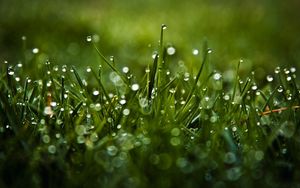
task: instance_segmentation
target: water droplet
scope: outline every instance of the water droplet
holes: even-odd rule
[[[123,73],[127,74],[129,72],[129,68],[127,67],[123,67],[122,70]]]
[[[279,86],[277,90],[279,93],[283,92],[283,87],[281,86]]]
[[[93,132],[95,133],[93,133],[90,135],[90,139],[92,142],[96,142],[99,138],[97,134],[98,133]]]
[[[21,38],[24,42],[26,40],[26,36],[22,36]]]
[[[233,181],[235,181],[239,179],[241,175],[241,171],[240,167],[235,167],[228,169],[226,172],[226,173],[228,180]]]
[[[276,67],[274,71],[276,73],[274,74],[279,74],[281,70],[281,68],[280,67]]]
[[[192,54],[196,56],[197,55],[199,54],[199,50],[197,49],[193,49],[192,52]]]
[[[49,135],[43,135],[42,140],[45,144],[49,143],[50,142],[50,138]]]
[[[11,69],[8,70],[8,75],[12,76],[13,75],[16,73]]]
[[[17,66],[18,67],[20,68],[24,66],[23,65],[22,63],[18,63]]]
[[[256,150],[254,156],[257,161],[261,161],[264,157],[264,155],[263,151],[258,150],[257,152]]]
[[[86,129],[84,125],[79,125],[75,127],[75,131],[77,134],[78,135],[84,135],[86,133]]]
[[[48,152],[52,154],[55,154],[56,152],[56,147],[54,145],[50,145],[48,148]]]
[[[255,91],[256,90],[258,89],[257,85],[254,85],[250,88]]]
[[[290,121],[285,121],[281,126],[279,130],[279,134],[287,138],[291,138],[294,134],[296,130],[296,126],[294,122]]]
[[[44,109],[44,115],[52,116],[54,113],[52,110],[51,106],[46,106]]]
[[[180,138],[176,137],[172,137],[170,140],[171,145],[176,146],[180,145],[181,141]]]
[[[115,72],[111,72],[109,75],[110,80],[116,85],[118,86],[122,86],[123,85],[123,81],[119,75]]]
[[[122,127],[121,123],[120,125],[119,123],[117,126],[117,129],[121,129]]]
[[[126,109],[123,110],[123,115],[128,116],[130,114],[130,110],[126,108]]]
[[[215,73],[213,76],[213,79],[216,80],[220,80],[222,77],[223,76],[219,73]]]
[[[291,67],[290,69],[291,73],[295,73],[296,72],[296,68],[295,67]]]
[[[92,68],[91,70],[91,67],[87,67],[86,72],[89,72],[87,73],[91,72]]]
[[[137,84],[133,84],[131,87],[131,88],[133,91],[137,91],[139,89],[139,85]]]
[[[174,88],[170,88],[169,91],[170,93],[174,94],[176,91],[176,89]]]
[[[150,68],[148,66],[145,70],[146,73],[150,73]]]
[[[225,154],[224,158],[224,162],[228,164],[232,164],[236,162],[236,156],[233,152],[229,152]]]
[[[94,96],[98,96],[100,92],[98,90],[94,90],[93,93]]]
[[[20,77],[16,77],[15,79],[18,83],[20,81]]]
[[[166,24],[162,24],[161,28],[164,30],[168,28],[167,27]]]
[[[171,135],[174,136],[179,136],[180,134],[180,129],[178,128],[173,128],[171,131]]]
[[[187,71],[185,74],[184,72],[184,81],[188,81],[189,79],[190,75]]]
[[[292,80],[292,77],[290,76],[289,75],[286,79],[288,82]]]
[[[230,99],[230,96],[227,94],[223,96],[223,99],[227,101]]]
[[[232,131],[234,132],[237,131],[237,127],[233,126],[235,127],[232,127]]]
[[[126,100],[124,99],[122,99],[118,102],[122,105],[126,104]]]
[[[173,47],[171,46],[167,48],[167,54],[170,55],[174,55],[176,51],[177,50]]]
[[[33,54],[37,54],[39,51],[39,49],[37,48],[33,48],[32,51]]]
[[[274,76],[269,75],[268,74],[266,78],[268,82],[272,82],[274,78],[272,77]]]
[[[50,103],[50,106],[55,107],[57,106],[57,103],[53,101],[53,102]]]
[[[92,42],[92,36],[87,36],[86,39],[87,42]]]
[[[207,51],[208,55],[209,54],[213,52],[212,49],[208,48]]]

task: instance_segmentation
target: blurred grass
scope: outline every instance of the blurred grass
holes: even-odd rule
[[[257,70],[262,76],[265,70],[272,70],[279,65],[288,66],[292,65],[299,68],[300,48],[300,40],[298,36],[299,24],[296,19],[300,17],[298,9],[300,4],[298,0],[279,1],[263,0],[245,1],[241,2],[236,0],[224,1],[217,0],[209,1],[203,0],[199,1],[195,0],[188,1],[170,0],[161,1],[157,0],[139,1],[135,0],[127,1],[98,1],[94,0],[84,1],[52,1],[45,2],[36,0],[26,1],[0,1],[0,61],[7,60],[12,63],[25,60],[15,54],[20,54],[22,43],[21,36],[27,36],[26,46],[22,53],[30,54],[31,49],[35,47],[40,49],[39,57],[41,61],[49,58],[59,64],[74,64],[78,66],[97,65],[97,56],[91,48],[87,46],[85,39],[87,35],[97,34],[100,38],[99,46],[105,55],[114,55],[118,65],[125,65],[136,68],[143,67],[152,61],[150,56],[158,44],[159,26],[163,23],[167,24],[169,29],[166,33],[165,42],[170,45],[174,45],[177,51],[174,60],[183,59],[187,65],[192,66],[191,52],[193,48],[200,48],[202,41],[207,38],[210,46],[214,52],[213,61],[219,69],[225,69],[232,66],[236,66],[237,59],[244,58],[247,62],[247,68]]]

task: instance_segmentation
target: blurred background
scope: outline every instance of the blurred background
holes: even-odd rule
[[[300,0],[247,0],[243,1],[233,0],[191,0],[187,1],[177,0],[129,0],[125,1],[117,0],[106,1],[102,0],[63,0],[42,1],[34,0],[0,0],[0,62],[6,60],[13,65],[23,61],[29,61],[34,58],[39,62],[49,59],[56,64],[62,65],[74,64],[79,67],[90,66],[98,66],[99,60],[91,44],[86,41],[86,36],[93,36],[102,52],[108,57],[114,55],[117,66],[127,66],[132,69],[141,70],[147,65],[151,63],[151,54],[157,49],[161,24],[165,23],[168,27],[165,33],[165,44],[174,46],[176,52],[171,58],[170,62],[176,64],[180,60],[184,61],[186,65],[192,69],[199,67],[192,52],[194,48],[200,50],[205,37],[213,53],[210,62],[215,65],[217,69],[224,70],[236,65],[237,61],[242,57],[245,62],[245,66],[250,69],[255,70],[262,75],[269,73],[277,66],[289,67],[294,66],[299,69],[300,53],[300,39],[299,35],[300,23]],[[34,48],[39,48],[37,55],[31,52]]]

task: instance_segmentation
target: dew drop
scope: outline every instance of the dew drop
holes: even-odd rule
[[[86,72],[89,72],[87,73],[91,72],[91,68],[89,67],[87,67]]]
[[[130,110],[126,108],[127,109],[124,109],[122,113],[124,114],[122,115],[128,116],[130,114]]]
[[[20,81],[20,77],[16,77],[15,79],[18,83]]]
[[[192,52],[192,54],[196,56],[197,55],[199,54],[199,50],[197,49],[193,49]]]
[[[266,79],[268,82],[272,82],[274,78],[272,77],[274,76],[268,75],[267,75]]]
[[[137,84],[133,84],[131,87],[131,88],[133,91],[137,91],[139,89],[139,85]]]
[[[118,102],[122,105],[126,104],[126,100],[124,99],[122,99]]]
[[[230,99],[230,96],[226,94],[226,95],[223,96],[223,99],[227,101]]]
[[[46,144],[50,142],[50,138],[49,135],[45,135],[42,137],[42,141]]]
[[[26,36],[22,36],[21,38],[24,42],[26,40]]]
[[[254,85],[250,88],[254,91],[258,89],[257,85]]]
[[[295,67],[291,67],[290,69],[291,73],[295,73],[296,72],[296,68]]]
[[[87,42],[91,42],[92,40],[92,36],[87,36],[86,39]]]
[[[99,92],[100,91],[97,90],[93,91],[93,95],[96,96],[100,95],[99,94]]]
[[[216,80],[220,80],[222,77],[223,76],[219,73],[215,73],[213,76],[213,79]]]
[[[9,75],[11,76],[15,74],[13,70],[9,70],[8,72],[8,76]]]
[[[176,51],[176,49],[172,46],[171,46],[167,48],[167,54],[170,55],[174,55]]]
[[[279,87],[277,90],[279,93],[283,92],[283,88],[284,87],[280,86]]]
[[[167,29],[167,25],[166,24],[162,24],[161,28],[164,30]]]
[[[118,148],[116,146],[112,145],[107,147],[107,151],[108,155],[113,156],[115,156],[118,152]]]
[[[48,152],[52,154],[55,154],[56,152],[56,147],[54,145],[50,145],[48,148]]]
[[[122,70],[123,73],[127,74],[129,72],[129,68],[127,67],[123,67]]]
[[[32,51],[33,54],[37,54],[39,51],[39,49],[37,48],[33,48]]]
[[[292,80],[292,77],[290,76],[289,75],[286,79],[288,82]]]
[[[209,54],[213,52],[212,49],[208,48],[207,51],[208,55]]]
[[[274,71],[276,73],[274,74],[279,74],[281,70],[281,68],[280,67],[276,67]]]

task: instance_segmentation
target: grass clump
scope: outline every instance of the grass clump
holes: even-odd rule
[[[199,63],[197,74],[185,71],[183,61],[178,68],[174,68],[170,52],[163,42],[163,33],[166,26],[162,26],[158,53],[153,55],[153,63],[147,67],[143,78],[136,78],[128,67],[123,67],[121,71],[115,66],[114,58],[107,59],[95,43],[94,47],[101,60],[99,69],[87,67],[86,73],[82,74],[74,67],[58,66],[48,61],[43,65],[26,62],[22,64],[12,65],[6,62],[1,68],[0,95],[0,139],[0,159],[1,187],[17,187],[25,185],[29,187],[74,187],[78,186],[89,187],[197,187],[201,185],[217,187],[246,186],[252,187],[257,185],[273,187],[290,186],[299,186],[298,181],[300,172],[298,168],[300,158],[299,141],[299,117],[300,91],[295,68],[276,68],[275,73],[267,76],[265,82],[256,80],[254,72],[247,77],[239,76],[239,66],[243,61],[237,62],[236,75],[227,76],[215,70],[209,72],[207,63],[212,52],[205,41],[201,53],[195,57]],[[28,75],[26,70],[36,68],[35,74]],[[110,67],[109,73],[103,71],[104,67]]]

